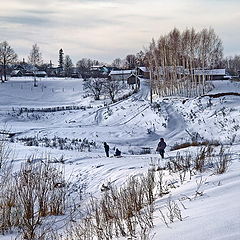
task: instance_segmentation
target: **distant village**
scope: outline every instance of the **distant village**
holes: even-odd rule
[[[12,77],[42,77],[40,78],[49,77],[59,77],[82,78],[84,79],[89,78],[107,78],[113,80],[118,80],[127,81],[128,84],[136,84],[136,81],[141,78],[150,79],[150,69],[146,66],[137,66],[131,69],[121,68],[116,67],[112,66],[108,66],[103,64],[93,65],[86,69],[81,71],[78,67],[72,67],[67,75],[63,66],[58,66],[54,67],[51,60],[49,64],[44,64],[41,66],[35,66],[26,62],[23,58],[23,61],[8,67],[8,75]],[[240,77],[240,70],[237,75],[233,75],[225,68],[221,68],[219,69],[194,69],[192,73],[196,76],[200,76],[204,75],[213,80],[219,80]],[[177,71],[179,75],[183,75],[190,74],[189,70],[185,69],[181,66],[177,66]],[[171,73],[171,68],[169,65],[168,69]],[[160,72],[163,71],[160,67]]]
[[[63,49],[58,50],[58,62],[57,66],[50,61],[44,64],[38,44],[33,45],[27,60],[23,59],[19,61],[16,53],[6,41],[0,43],[0,77],[3,83],[9,77],[34,77],[81,78],[85,80],[101,78],[107,80],[122,81],[126,82],[130,85],[135,85],[135,88],[139,88],[141,79],[150,79],[150,86],[154,93],[160,95],[173,95],[173,94],[190,96],[194,93],[196,95],[204,94],[207,90],[207,80],[240,79],[240,56],[236,55],[233,57],[223,57],[223,47],[221,39],[215,33],[213,29],[203,29],[198,32],[194,29],[187,29],[181,32],[175,28],[166,35],[162,36],[157,40],[153,39],[148,48],[135,54],[129,54],[123,59],[117,58],[110,64],[106,64],[96,60],[83,58],[74,65],[69,55],[64,55]],[[190,40],[195,38],[195,41]]]
[[[63,67],[58,66],[54,67],[51,62],[42,66],[34,66],[28,63],[27,64],[24,60],[17,64],[11,66],[8,70],[8,75],[12,77],[42,77],[40,78],[49,77],[59,77],[82,78],[84,79],[89,78],[107,78],[113,80],[118,80],[127,81],[127,83],[131,85],[136,83],[136,79],[141,78],[149,79],[150,77],[148,68],[144,66],[131,69],[126,69],[103,65],[104,64],[98,65],[94,65],[83,71],[81,71],[76,67],[71,67],[70,74],[66,75]]]

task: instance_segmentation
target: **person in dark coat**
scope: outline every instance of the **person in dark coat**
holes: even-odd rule
[[[104,146],[105,152],[107,157],[109,157],[109,145],[105,142],[104,141]]]
[[[165,148],[166,148],[166,144],[163,138],[161,138],[159,143],[158,144],[156,151],[158,151],[162,158],[164,158]]]
[[[117,147],[114,155],[115,156],[121,156],[121,152]]]

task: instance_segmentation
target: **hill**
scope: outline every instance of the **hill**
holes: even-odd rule
[[[240,83],[226,80],[213,82],[214,89],[210,92],[203,96],[194,98],[172,97],[159,98],[155,95],[154,104],[149,103],[149,86],[146,80],[142,80],[140,91],[126,99],[111,104],[109,100],[103,96],[99,101],[94,101],[92,97],[84,91],[82,79],[41,79],[38,83],[38,87],[33,87],[32,79],[18,78],[13,78],[0,86],[0,120],[2,132],[13,134],[7,144],[12,150],[10,154],[16,172],[20,169],[27,156],[34,155],[34,161],[43,160],[49,156],[56,165],[61,165],[64,169],[65,178],[67,182],[66,193],[69,200],[65,215],[58,227],[63,225],[65,230],[65,224],[70,217],[69,213],[73,206],[81,208],[74,218],[75,222],[87,215],[82,213],[91,196],[98,199],[104,199],[105,193],[101,187],[105,186],[109,189],[125,188],[131,179],[138,179],[139,185],[143,186],[141,180],[151,172],[155,175],[154,190],[154,209],[152,213],[152,223],[145,224],[143,228],[138,224],[134,231],[125,226],[135,239],[182,239],[186,240],[195,239],[227,239],[236,240],[240,238],[240,205],[238,199],[240,195],[240,178],[239,174],[240,166],[239,156],[240,142],[240,107],[239,103]],[[162,136],[167,143],[166,158],[162,159],[155,151],[158,141]],[[107,142],[110,146],[110,158],[105,157],[103,142]],[[122,158],[113,157],[115,148],[119,148],[122,152]],[[222,175],[219,171],[222,163],[227,165]],[[199,159],[205,161],[202,167],[196,167]],[[0,237],[0,239],[10,239],[15,233]],[[146,202],[141,209],[148,209]],[[128,238],[119,235],[120,239]],[[190,166],[186,165],[189,158]],[[160,187],[164,185],[165,192]],[[163,177],[162,184],[158,184]],[[150,229],[144,228],[151,225]],[[113,233],[113,239],[117,238]]]

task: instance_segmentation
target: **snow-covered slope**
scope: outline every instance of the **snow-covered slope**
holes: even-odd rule
[[[84,184],[85,194],[85,201],[90,194],[100,197],[102,184],[113,184],[120,186],[131,176],[142,176],[152,166],[165,164],[155,150],[160,137],[164,137],[167,143],[166,162],[172,156],[176,156],[177,151],[169,151],[174,145],[190,141],[198,133],[198,140],[219,141],[228,149],[233,161],[228,172],[222,175],[215,175],[211,169],[203,173],[197,173],[192,180],[186,180],[182,185],[176,180],[177,188],[171,190],[170,197],[179,203],[183,217],[183,221],[175,221],[167,227],[163,222],[159,209],[163,211],[169,195],[156,200],[156,209],[154,213],[154,227],[151,232],[151,239],[182,239],[186,240],[199,239],[223,239],[236,240],[240,239],[240,204],[238,200],[240,196],[240,175],[240,159],[239,155],[240,145],[240,96],[231,95],[211,97],[210,94],[235,92],[240,94],[240,82],[214,81],[215,88],[205,96],[189,99],[175,97],[155,99],[155,107],[151,106],[149,100],[149,87],[147,81],[142,80],[140,91],[127,99],[108,105],[109,101],[106,97],[96,101],[84,91],[82,79],[41,79],[38,83],[38,87],[33,87],[32,79],[14,78],[0,86],[0,128],[15,133],[14,141],[8,144],[14,151],[14,159],[17,167],[23,159],[30,154],[43,155],[51,154],[54,159],[64,157],[66,177],[75,187]],[[44,138],[65,138],[70,147],[61,151],[59,147],[50,144],[47,148],[45,143],[40,141]],[[94,143],[91,147],[78,151],[70,144],[74,139],[79,139]],[[38,146],[26,146],[26,141],[20,140],[29,137],[37,138]],[[204,179],[201,189],[204,195],[195,197],[198,179]],[[195,154],[199,151],[199,147],[189,147],[178,151],[182,154],[189,152]],[[105,140],[110,146],[110,158],[105,157],[103,146]],[[123,158],[117,158],[112,155],[116,146],[123,152]],[[151,150],[151,154],[142,154],[147,146]],[[49,107],[52,111],[44,111]],[[67,105],[71,110],[66,110]],[[5,239],[1,235],[0,239]]]

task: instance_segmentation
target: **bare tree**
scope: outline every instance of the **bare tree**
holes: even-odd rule
[[[119,68],[123,67],[122,66],[122,60],[119,58],[115,58],[117,59],[114,59],[111,65],[114,67]]]
[[[187,29],[182,32],[175,28],[168,34],[160,37],[157,41],[153,40],[151,42],[148,50],[145,56],[151,75],[151,89],[155,94],[164,95],[172,95],[176,94],[181,95],[188,96],[204,94],[208,87],[207,80],[212,80],[205,75],[203,71],[198,75],[195,74],[195,70],[202,70],[215,68],[220,66],[223,53],[222,43],[218,36],[215,33],[213,29],[204,29],[198,33],[192,28],[191,30]]]
[[[129,55],[127,55],[125,61],[126,59],[126,68],[130,69],[134,69],[135,68],[137,64],[136,63],[136,59],[135,55],[131,54]]]
[[[0,42],[0,64],[1,64],[3,69],[3,73],[4,79],[2,79],[2,83],[3,82],[7,80],[7,68],[8,64],[11,64],[17,61],[17,55],[13,49],[8,43],[7,41],[3,41],[5,42]]]
[[[64,67],[65,75],[66,77],[70,77],[71,76],[73,64],[71,59],[69,55],[66,55],[65,59],[64,60]]]
[[[137,66],[142,67],[140,66],[144,66],[145,60],[145,54],[142,50],[136,54],[136,62]]]
[[[121,84],[120,81],[115,80],[107,79],[107,81],[105,81],[104,85],[104,89],[106,93],[110,98],[112,102],[115,102],[115,98],[117,93],[119,92],[121,88]]]
[[[36,67],[42,64],[43,60],[42,62],[42,55],[39,48],[37,44],[35,43],[32,47],[32,48],[28,57],[28,59],[29,63],[33,65],[34,69],[34,87],[37,87],[36,70]]]
[[[84,87],[93,93],[95,101],[96,100],[100,100],[100,96],[102,92],[103,88],[103,85],[105,81],[106,83],[106,79],[98,78],[89,78],[89,80],[88,78],[84,84]]]
[[[226,68],[230,74],[235,75],[236,75],[240,74],[240,55],[235,55],[234,57],[230,56],[227,57],[223,59],[222,64],[222,66]]]
[[[83,58],[77,62],[76,66],[79,70],[81,73],[89,71],[91,66],[93,66],[93,64],[91,60],[86,58]]]
[[[29,55],[28,58],[29,63],[35,66],[37,66],[41,65],[43,61],[42,60],[42,55],[40,51],[40,49],[36,43],[32,46],[32,50],[31,50]]]

